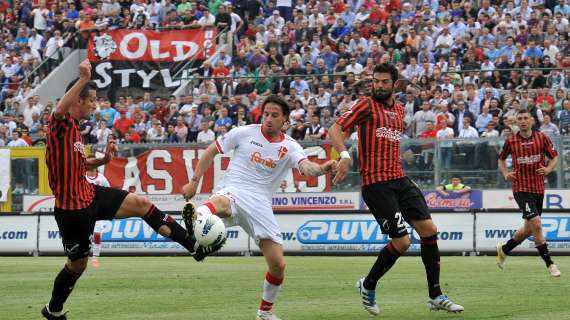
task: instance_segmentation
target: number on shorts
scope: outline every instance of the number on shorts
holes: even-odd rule
[[[528,213],[532,213],[530,206],[528,202],[525,203],[525,208]]]
[[[404,220],[402,215],[401,212],[396,212],[395,215],[395,217],[397,221],[397,226],[398,230],[406,228],[405,227]]]

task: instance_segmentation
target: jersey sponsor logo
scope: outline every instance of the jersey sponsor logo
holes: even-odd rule
[[[252,141],[251,139],[250,144],[257,146],[261,148],[263,148],[263,145],[260,143],[253,140]]]
[[[517,162],[520,164],[532,165],[532,164],[540,162],[541,156],[539,155],[532,155],[528,156],[525,156],[517,158]]]
[[[277,166],[277,163],[272,159],[267,158],[267,159],[262,158],[262,156],[260,152],[253,152],[250,157],[250,161],[254,162],[255,163],[260,164],[265,167],[273,169],[274,168]]]
[[[376,129],[376,137],[381,138],[387,139],[391,141],[400,141],[401,139],[402,132],[399,131],[399,130],[383,127]]]
[[[85,150],[83,143],[79,141],[77,142],[75,142],[73,146],[74,146],[74,152],[80,152],[85,158],[85,153],[84,148]]]

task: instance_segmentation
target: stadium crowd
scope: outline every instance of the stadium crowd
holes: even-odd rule
[[[377,63],[392,62],[412,84],[397,97],[405,107],[407,128],[405,138],[466,138],[506,136],[518,132],[514,120],[517,109],[529,109],[535,120],[534,128],[553,136],[570,134],[570,86],[569,1],[514,0],[510,1],[481,1],[318,0],[239,0],[231,1],[161,0],[47,1],[13,0],[0,3],[0,76],[1,96],[0,145],[19,146],[44,144],[47,118],[57,101],[43,105],[29,92],[41,79],[42,73],[30,76],[32,70],[47,58],[43,74],[52,70],[59,61],[57,48],[64,46],[82,46],[91,29],[134,28],[159,29],[163,28],[216,27],[224,44],[216,55],[204,62],[196,75],[204,77],[184,97],[159,97],[148,91],[142,96],[120,96],[113,104],[105,98],[99,98],[93,118],[81,124],[87,143],[104,143],[111,136],[125,143],[152,143],[209,142],[237,126],[261,122],[259,103],[265,96],[275,92],[285,96],[291,104],[290,133],[297,140],[326,140],[327,131],[338,115],[348,110],[355,100],[368,91],[367,81]]]

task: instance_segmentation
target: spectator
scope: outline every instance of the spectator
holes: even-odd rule
[[[162,128],[161,123],[158,119],[154,119],[153,121],[152,119],[152,127],[148,130],[146,135],[147,137],[147,141],[151,143],[160,143],[164,142],[165,138],[165,131],[163,127]]]
[[[431,108],[430,102],[426,100],[422,102],[421,109],[415,113],[413,117],[412,127],[413,137],[419,137],[426,129],[426,124],[429,120],[433,125],[436,121],[436,117]]]
[[[7,146],[10,147],[27,147],[30,145],[23,139],[22,138],[22,134],[20,131],[14,130],[13,130],[11,134],[11,139],[8,143]]]
[[[446,185],[442,185],[437,187],[436,190],[438,193],[444,196],[449,196],[450,193],[457,193],[461,194],[468,193],[471,191],[471,187],[468,186],[463,184],[462,181],[461,177],[457,175],[453,175],[451,178],[451,183],[450,183]]]
[[[304,137],[304,140],[314,141],[323,139],[325,135],[325,130],[320,124],[320,119],[318,115],[315,114],[311,116],[310,123],[307,127],[306,130]]]
[[[201,130],[198,134],[197,139],[197,143],[208,144],[214,141],[215,139],[215,134],[210,128],[208,122],[202,122],[201,125]]]
[[[542,123],[539,130],[543,133],[547,135],[552,139],[552,138],[560,136],[560,132],[559,128],[555,124],[551,122],[551,116],[548,114],[544,114]]]
[[[220,115],[218,119],[215,122],[214,130],[217,134],[221,134],[221,127],[225,127],[228,129],[232,127],[233,123],[233,119],[229,116],[228,109],[224,107],[220,109]]]

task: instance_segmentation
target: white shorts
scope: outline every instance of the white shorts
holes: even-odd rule
[[[102,221],[96,221],[96,223],[94,229],[94,233],[102,233],[104,224],[106,222]]]
[[[282,245],[283,241],[281,232],[272,209],[270,202],[262,200],[251,191],[247,191],[234,187],[226,187],[213,194],[223,196],[229,199],[231,204],[231,217],[223,218],[226,227],[239,226],[243,228],[247,234],[255,240],[257,245],[261,239],[269,239],[278,244]]]

